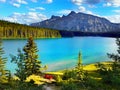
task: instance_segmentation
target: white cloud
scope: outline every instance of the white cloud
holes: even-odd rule
[[[101,2],[101,0],[71,0],[74,4],[78,5],[85,4],[92,5],[97,4]]]
[[[30,0],[33,2],[38,2],[38,0]]]
[[[106,2],[105,6],[109,6],[120,7],[120,0],[105,0]]]
[[[86,10],[86,8],[82,6],[78,7],[78,8],[80,12],[85,12]]]
[[[83,0],[71,0],[74,4],[79,5],[81,5],[83,2]]]
[[[0,2],[4,2],[3,3],[7,1],[5,0],[0,0]]]
[[[17,7],[18,9],[20,6],[20,4],[14,3],[13,2],[13,6]]]
[[[3,19],[6,20],[13,22],[16,22],[24,24],[28,24],[42,21],[43,20],[47,19],[48,18],[44,15],[40,13],[32,12],[30,12],[26,13],[14,13],[11,15]]]
[[[77,10],[74,10],[76,13],[80,12],[90,14],[95,15],[97,14],[94,14],[90,11],[85,8],[86,7],[80,6],[79,6]],[[67,10],[61,10],[57,12],[57,14],[62,15],[67,15],[72,11],[74,11],[72,10],[69,10],[65,9]]]
[[[24,0],[11,0],[10,3],[11,4],[16,7],[19,7],[23,4],[29,4]]]
[[[104,4],[102,5],[104,6],[108,6],[106,7],[112,6],[112,4],[108,2]]]
[[[70,13],[72,11],[70,10],[61,10],[57,12],[58,14],[62,15],[66,15]]]
[[[112,22],[115,23],[120,23],[120,15],[114,15],[110,16],[105,16],[105,18],[106,18]]]
[[[89,14],[93,14],[94,15],[91,11],[87,10],[86,9],[85,7],[81,6],[80,7],[79,5],[78,10],[77,12],[81,12]]]
[[[48,4],[53,2],[53,0],[46,0],[46,4],[47,2]]]
[[[71,0],[72,2],[73,3],[77,5],[88,4],[89,5],[93,5],[104,2],[103,6],[105,6],[110,7],[108,6],[120,7],[120,0]]]
[[[29,7],[27,8],[31,11],[41,10],[45,10],[45,8],[41,7],[29,8]]]
[[[17,3],[22,4],[29,4],[24,0],[16,0]]]
[[[29,8],[30,11],[36,11],[36,9],[34,8]]]
[[[41,10],[45,10],[45,8],[41,7],[37,7],[34,9]]]
[[[120,14],[120,10],[114,10],[112,11],[118,14]]]

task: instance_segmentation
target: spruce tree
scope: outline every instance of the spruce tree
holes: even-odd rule
[[[24,47],[23,52],[24,50],[25,60],[25,69],[27,76],[34,74],[40,74],[41,73],[40,68],[41,70],[41,62],[42,61],[38,60],[38,53],[37,55],[38,50],[36,44],[33,39],[34,38],[30,37],[27,42],[27,43]]]
[[[80,51],[78,55],[78,60],[76,68],[77,74],[78,79],[82,80],[84,77],[84,72],[82,62],[82,55]]]
[[[2,45],[2,41],[0,37],[0,82],[2,82],[5,78],[6,80],[6,75],[7,71],[5,69],[5,65],[7,61],[7,59],[3,57],[4,53],[4,52]]]
[[[10,61],[13,62],[18,65],[17,66],[17,67],[15,75],[18,77],[19,77],[20,81],[22,81],[23,82],[26,78],[25,68],[25,64],[24,59],[25,61],[25,56],[23,52],[22,54],[22,52],[19,48],[18,51],[18,55],[16,56],[11,55],[12,60]]]
[[[104,83],[116,85],[120,85],[120,40],[118,37],[116,40],[117,47],[118,45],[117,53],[109,53],[107,54],[109,58],[113,60],[112,64],[104,65],[106,64],[99,63],[97,64],[98,70],[101,76],[102,76],[102,80]]]
[[[117,54],[111,53],[113,54],[108,54],[108,57],[112,59],[113,60],[112,69],[114,73],[119,74],[120,74],[120,39],[118,37],[116,40],[117,47],[118,45]]]
[[[83,68],[82,65],[82,56],[81,52],[79,52],[78,57],[77,69],[78,68]]]

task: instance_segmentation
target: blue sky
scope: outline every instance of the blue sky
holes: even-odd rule
[[[120,23],[120,0],[0,0],[0,19],[5,20],[11,21],[12,22],[16,22],[24,24],[28,24],[32,23],[37,22],[48,19],[53,15],[58,16],[66,15],[70,13],[71,11],[75,11],[76,13],[81,12],[98,16],[107,18],[107,19],[111,21],[111,22]]]

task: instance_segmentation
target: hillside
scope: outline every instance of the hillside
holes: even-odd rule
[[[61,37],[60,33],[59,32],[59,31],[51,29],[41,28],[33,27],[21,24],[8,22],[9,21],[0,20],[0,37],[2,37],[4,39],[15,39],[19,38],[17,39],[29,38],[27,37],[33,36],[35,38],[50,38]]]

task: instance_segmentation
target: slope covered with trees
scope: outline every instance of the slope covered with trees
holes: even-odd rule
[[[12,39],[10,38],[15,39],[13,38],[17,39],[16,38],[22,39],[20,38],[27,38],[31,36],[35,38],[50,38],[61,37],[60,33],[58,32],[60,31],[50,29],[42,28],[35,27],[31,27],[29,26],[16,23],[12,23],[7,21],[0,20],[0,37],[2,37],[4,39]]]

